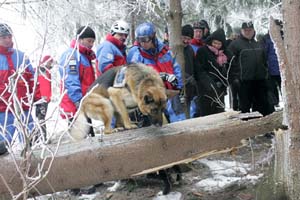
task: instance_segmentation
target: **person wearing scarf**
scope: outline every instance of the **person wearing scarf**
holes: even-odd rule
[[[106,40],[97,47],[96,56],[97,54],[97,59],[96,63],[97,67],[97,76],[99,76],[103,73],[109,69],[114,67],[119,66],[126,64],[126,47],[125,43],[130,30],[129,28],[129,24],[126,22],[122,20],[118,20],[113,23],[113,24],[110,30],[110,33],[107,34],[106,39]]]
[[[22,116],[18,119],[21,124],[27,125],[29,133],[33,127],[32,118],[29,112],[30,105],[33,103],[32,100],[37,101],[40,97],[39,91],[37,88],[34,92],[34,71],[30,62],[25,56],[23,52],[17,49],[13,48],[13,33],[10,27],[4,23],[0,23],[0,78],[1,76],[0,91],[1,96],[0,103],[0,156],[8,151],[5,145],[9,145],[12,141],[16,129],[19,124],[14,124],[15,116]],[[23,138],[21,133],[18,133],[22,143],[27,138]],[[15,94],[17,98],[14,97]]]
[[[199,22],[196,22],[193,24],[193,28],[194,32],[192,40],[190,41],[190,45],[191,45],[193,49],[195,54],[196,54],[198,49],[204,46],[205,44],[202,38],[204,33],[205,27],[204,25]]]
[[[92,49],[95,39],[95,33],[90,27],[86,26],[82,26],[77,30],[76,39],[71,40],[70,46],[62,55],[59,61],[60,68],[61,84],[61,91],[64,95],[60,104],[61,110],[61,116],[70,120],[73,118],[80,104],[81,99],[86,93],[91,84],[95,81],[96,74],[92,65],[92,61],[96,58],[95,54]]]
[[[199,90],[200,97],[199,100],[199,111],[198,116],[204,116],[217,113],[224,112],[224,97],[226,93],[228,83],[227,78],[227,71],[228,67],[229,55],[225,48],[225,34],[223,29],[218,29],[209,36],[206,41],[206,45],[203,47],[198,49],[196,56],[196,68],[195,66],[196,79]]]

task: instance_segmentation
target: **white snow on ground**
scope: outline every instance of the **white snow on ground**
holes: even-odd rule
[[[78,196],[78,200],[95,200],[97,195],[101,195],[99,194],[101,193],[97,192],[96,193],[89,195],[82,194],[79,198]]]
[[[171,192],[167,195],[162,195],[162,191],[161,191],[152,199],[155,200],[183,200],[183,197],[181,193],[179,192]]]
[[[195,184],[197,188],[199,188],[206,191],[217,191],[222,190],[234,184],[250,183],[255,184],[258,180],[260,178],[264,175],[261,173],[257,175],[252,175],[248,174],[251,168],[250,164],[241,163],[234,161],[212,160],[205,159],[202,159],[197,161],[209,167],[211,171],[212,177],[204,179]]]
[[[112,192],[116,192],[121,186],[121,181],[116,181],[118,182],[115,182],[113,186],[107,188],[108,191]]]

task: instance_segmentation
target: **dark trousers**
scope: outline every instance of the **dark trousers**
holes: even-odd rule
[[[224,96],[221,96],[219,99],[220,102],[223,102],[221,103],[219,103],[214,101],[208,97],[204,95],[205,96],[201,96],[198,101],[199,111],[199,116],[206,116],[208,115],[220,113],[225,111],[224,108]]]
[[[273,105],[269,102],[268,95],[268,89],[267,80],[246,80],[248,81],[242,80],[244,81],[241,81],[240,89],[239,93],[240,107],[241,112],[244,113],[250,112],[250,108],[252,111],[256,111],[260,112],[263,116],[270,114],[275,110]]]
[[[232,109],[236,111],[240,110],[239,105],[239,100],[238,93],[240,88],[240,84],[231,84],[230,87],[230,105]]]

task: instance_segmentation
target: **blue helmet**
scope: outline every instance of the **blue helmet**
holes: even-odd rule
[[[141,24],[136,28],[135,32],[135,36],[136,38],[143,37],[148,37],[153,38],[155,36],[155,32],[156,34],[155,28],[153,24],[148,22],[145,22]]]

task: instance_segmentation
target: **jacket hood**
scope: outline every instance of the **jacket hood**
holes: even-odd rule
[[[206,44],[211,45],[211,44],[213,40],[217,40],[221,42],[222,42],[222,49],[224,49],[226,44],[226,39],[224,30],[220,28],[221,29],[218,29],[211,34],[206,40],[206,42],[205,40]]]

